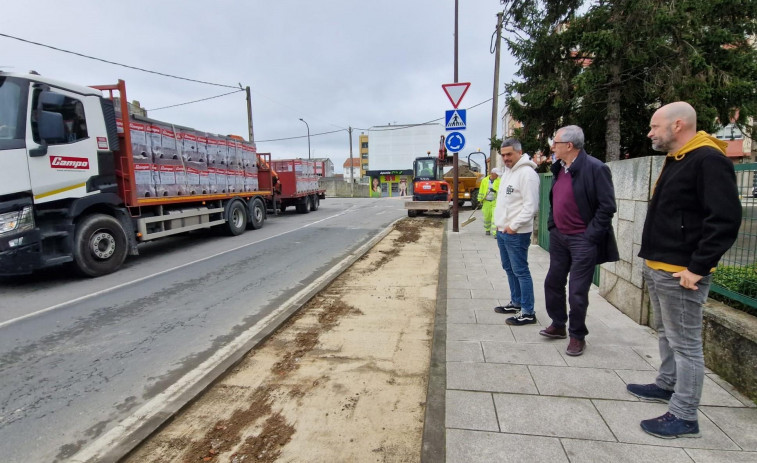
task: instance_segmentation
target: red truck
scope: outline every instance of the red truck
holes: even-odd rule
[[[0,72],[0,275],[26,274],[41,268],[70,263],[84,275],[95,277],[117,271],[128,255],[138,255],[138,243],[197,229],[219,227],[232,236],[263,226],[269,206],[295,204],[301,213],[316,208],[324,192],[316,189],[300,190],[298,178],[289,175],[277,176],[269,154],[257,154],[255,145],[239,138],[208,133],[130,114],[125,83],[88,87],[65,83],[38,75]]]
[[[279,181],[274,189],[275,208],[283,212],[287,207],[294,206],[299,214],[317,210],[321,199],[325,199],[325,189],[319,188],[319,178],[317,174],[318,162],[304,159],[278,159],[270,161]]]

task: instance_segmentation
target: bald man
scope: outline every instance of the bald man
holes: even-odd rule
[[[741,223],[741,205],[738,194],[733,164],[725,155],[726,143],[696,129],[696,110],[686,102],[675,102],[662,107],[651,117],[649,136],[654,150],[667,153],[663,168],[654,188],[644,226],[639,256],[645,259],[644,273],[654,314],[654,326],[658,333],[661,363],[655,384],[627,384],[630,393],[644,400],[669,403],[669,411],[660,417],[641,421],[643,431],[661,438],[700,437],[697,414],[703,386],[704,366],[702,343],[702,305],[707,299],[713,271],[722,256],[735,241]]]

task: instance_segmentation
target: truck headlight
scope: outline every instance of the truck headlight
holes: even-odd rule
[[[26,206],[21,210],[0,214],[0,235],[12,232],[20,232],[33,229],[35,225],[31,206]]]

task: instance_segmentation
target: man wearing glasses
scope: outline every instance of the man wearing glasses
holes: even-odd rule
[[[595,265],[606,262],[617,261],[619,257],[611,221],[616,210],[615,194],[610,169],[602,162],[584,152],[584,134],[579,126],[566,126],[557,131],[551,148],[556,160],[551,169],[553,174],[548,225],[550,240],[550,266],[545,281],[545,299],[547,312],[552,320],[551,325],[539,333],[544,336],[555,339],[563,339],[570,335],[570,340],[566,351],[566,355],[579,356],[585,351],[585,336],[589,333],[585,323],[588,304],[588,293],[592,282]],[[566,285],[570,274],[567,301],[571,310],[568,315],[566,303]]]

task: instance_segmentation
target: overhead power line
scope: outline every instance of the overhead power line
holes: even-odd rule
[[[180,106],[187,105],[200,102],[218,98],[229,95],[246,91],[243,89],[240,89],[233,91],[214,96],[182,103],[151,109],[146,109],[146,111],[152,112],[164,109],[172,108]]]
[[[239,86],[226,85],[183,77],[142,68],[124,64],[88,55],[68,50],[45,44],[2,33],[0,33],[0,36],[43,47],[93,60],[140,71],[154,74],[176,79],[198,83],[214,86],[237,89]]]
[[[274,139],[260,140],[255,140],[256,143],[268,142],[279,141],[299,139],[308,137],[306,134],[301,136],[297,136],[281,138]],[[310,133],[310,137],[330,134],[340,132],[344,132],[349,130],[347,129],[340,129],[336,130],[311,134]]]

